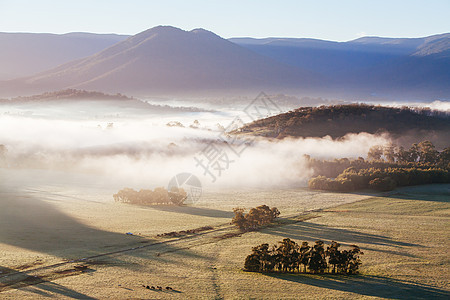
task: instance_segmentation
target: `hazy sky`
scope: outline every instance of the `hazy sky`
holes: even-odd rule
[[[0,32],[49,32],[56,33],[81,32],[134,34],[158,25],[172,25],[187,30],[201,27],[212,31],[225,38],[242,36],[261,37],[307,37],[342,41],[349,40],[365,35],[393,37],[415,37],[450,32],[450,0],[312,0],[308,1],[296,0],[179,0],[46,0],[40,1],[24,0],[0,0]]]

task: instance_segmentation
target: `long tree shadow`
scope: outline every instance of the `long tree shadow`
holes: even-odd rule
[[[267,276],[293,282],[339,291],[355,293],[360,295],[394,299],[449,299],[450,295],[449,291],[431,286],[416,283],[407,281],[401,281],[385,277],[360,275],[355,276],[319,275],[293,274],[264,274]]]
[[[160,241],[151,239],[98,229],[85,224],[55,208],[52,204],[39,198],[11,190],[2,189],[0,193],[0,244],[9,245],[29,250],[38,253],[44,253],[67,260],[73,260],[105,254],[126,249],[135,249],[140,246],[150,245]],[[106,260],[108,264],[119,266],[123,268],[148,268],[149,264],[138,266],[130,264],[127,256],[154,260],[154,262],[170,262],[171,258],[156,257],[144,249],[140,251],[128,251],[115,255],[100,258]],[[87,298],[81,294],[77,296],[75,292],[58,285],[48,282],[44,284],[39,283],[39,289],[43,294],[42,287],[46,287],[46,291],[68,296],[71,292],[76,297]],[[177,251],[178,255],[190,257],[199,257],[197,254],[176,245],[163,244],[164,251],[173,252]],[[21,270],[26,274],[28,270],[41,266],[33,266],[33,261],[22,261],[27,266],[22,269],[9,264],[0,270],[4,276],[6,271],[1,271],[3,269],[13,269],[16,273]],[[34,259],[30,255],[27,260]],[[2,257],[4,266],[5,257]],[[44,260],[43,265],[48,265]],[[35,258],[40,257],[37,253]]]
[[[159,205],[151,206],[151,208],[158,210],[167,212],[171,212],[183,214],[187,214],[215,218],[224,218],[231,219],[234,215],[234,213],[230,211],[226,211],[206,208],[187,206],[177,206]]]
[[[1,191],[0,196],[0,242],[22,248],[70,259],[83,258],[72,255],[81,253],[90,256],[112,251],[119,248],[145,245],[142,243],[151,243],[157,241],[139,236],[107,231],[89,226],[62,212],[49,203],[36,197],[11,191],[7,193]],[[165,247],[174,247],[169,245]]]
[[[109,250],[103,247],[112,245],[119,246],[137,242],[138,237],[106,231],[92,227],[86,225],[60,211],[50,204],[37,198],[26,195],[6,195],[2,193],[0,196],[0,241],[3,243],[39,252],[42,252],[62,257],[75,253],[79,250],[86,249],[86,254],[93,255],[103,252],[107,252]]]
[[[30,286],[23,289],[27,291],[41,296],[48,297],[52,297],[56,294],[63,295],[70,298],[75,299],[82,299],[91,300],[96,299],[85,294],[69,289],[68,288],[53,282],[47,282],[42,283],[37,286]]]
[[[364,233],[345,229],[335,228],[318,224],[306,222],[299,222],[291,225],[280,227],[275,227],[264,229],[263,232],[266,233],[290,238],[300,240],[324,240],[325,242],[335,240],[344,243],[361,243],[377,245],[400,247],[401,246],[422,246],[420,245],[396,241],[386,236]]]
[[[0,274],[15,274],[10,276],[16,278],[11,279],[6,276],[0,277],[0,292],[1,292],[13,289],[22,289],[28,292],[41,296],[48,297],[52,297],[56,294],[75,299],[96,299],[84,294],[76,291],[55,283],[49,281],[42,277],[28,275],[26,272],[17,272],[16,270],[0,266]],[[62,275],[58,277],[65,277]]]

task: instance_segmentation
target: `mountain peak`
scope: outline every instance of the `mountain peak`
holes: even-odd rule
[[[177,27],[172,26],[168,25],[158,25],[143,32],[145,32],[150,31],[155,33],[159,33],[176,32],[185,32],[185,31]]]
[[[43,86],[55,89],[75,88],[119,92],[129,91],[158,93],[207,90],[244,90],[253,89],[258,90],[262,87],[295,86],[306,86],[315,80],[315,75],[303,70],[280,63],[255,53],[228,41],[209,31],[200,28],[189,31],[170,26],[157,26],[137,34],[98,53],[80,60],[69,63],[25,79],[25,84],[29,84],[30,88]]]
[[[164,35],[168,36],[172,35],[191,34],[210,36],[219,37],[214,33],[212,32],[202,28],[196,28],[190,31],[187,31],[173,26],[161,25],[146,30],[135,35],[134,37],[141,37],[145,36],[149,37],[157,35]]]
[[[197,28],[190,31],[191,34],[195,34],[195,35],[207,37],[217,39],[217,38],[221,39],[223,38],[213,32],[202,28]]]
[[[149,36],[164,34],[162,35],[175,34],[185,33],[187,32],[177,27],[162,25],[154,27],[153,27],[139,33],[133,36],[132,37],[132,38],[141,37],[151,37]]]
[[[196,28],[192,30],[189,32],[197,34],[202,34],[206,33],[208,34],[212,34],[216,35],[214,33],[205,29],[201,28]]]

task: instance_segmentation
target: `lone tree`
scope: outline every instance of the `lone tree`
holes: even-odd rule
[[[232,220],[232,224],[236,225],[239,229],[243,231],[246,230],[246,218],[244,214],[244,211],[246,211],[242,208],[234,208],[233,211],[235,214]]]
[[[279,254],[280,258],[279,263],[279,268],[283,273],[288,271],[292,272],[293,270],[298,269],[299,249],[298,244],[286,237],[283,241],[279,242],[279,246],[276,250],[277,254]]]
[[[310,251],[311,247],[309,246],[308,242],[302,242],[302,244],[300,247],[300,256],[299,263],[304,265],[304,272],[306,272],[306,268],[308,264],[310,257]]]
[[[436,150],[434,145],[429,141],[423,141],[418,144],[419,152],[419,158],[420,162],[432,164],[435,164],[438,160],[439,152]]]
[[[324,242],[319,240],[318,240],[312,248],[310,254],[310,256],[308,264],[308,268],[314,273],[323,273],[327,267],[327,263],[325,257]]]
[[[345,272],[349,274],[356,274],[361,264],[360,254],[361,256],[363,253],[357,245],[351,245],[352,248],[348,251],[343,251],[345,258]]]
[[[342,254],[339,249],[340,245],[340,244],[334,241],[332,241],[330,246],[328,246],[326,251],[325,253],[329,258],[329,264],[332,265],[332,273],[336,273],[337,267],[342,260]]]
[[[373,160],[378,161],[376,160],[381,160],[381,158],[383,154],[383,148],[380,146],[374,146],[370,148],[368,154],[368,160]]]

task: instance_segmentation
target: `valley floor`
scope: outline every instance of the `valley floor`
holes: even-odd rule
[[[355,298],[430,299],[450,297],[448,248],[450,237],[450,185],[434,185],[400,189],[383,196],[323,193],[305,190],[224,192],[205,194],[205,200],[192,207],[141,207],[115,203],[105,194],[96,199],[65,189],[51,194],[43,188],[21,193],[14,189],[1,189],[0,198],[0,299],[37,299],[46,297],[92,299],[227,298],[351,299]],[[363,251],[361,274],[356,276],[265,274],[242,272],[244,259],[255,245],[265,242],[273,244],[286,236],[297,241],[336,240],[344,245],[357,244]],[[240,235],[228,223],[232,216],[231,208],[236,205],[250,207],[264,203],[278,207],[287,218],[282,220],[283,224]],[[214,230],[200,234],[178,238],[155,237],[157,233],[194,228],[206,225],[216,226]],[[171,287],[171,291],[145,289],[145,285]],[[84,271],[73,267],[81,265],[88,266]],[[125,235],[129,230],[135,235]],[[314,212],[302,212],[323,208]]]

